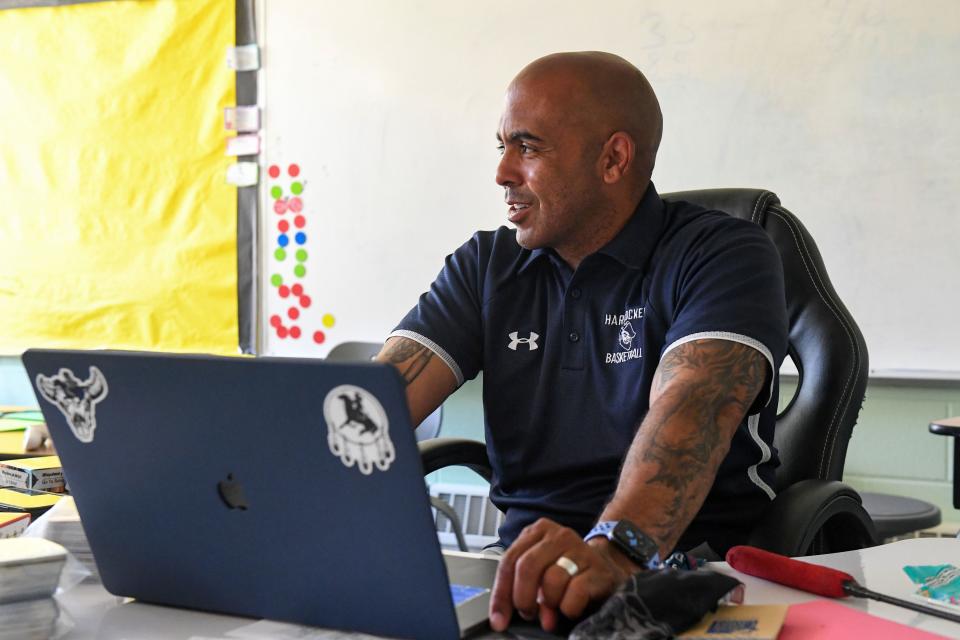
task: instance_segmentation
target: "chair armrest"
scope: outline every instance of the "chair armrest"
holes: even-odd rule
[[[939,420],[931,423],[929,426],[929,432],[939,435],[954,436],[954,466],[953,489],[953,507],[960,510],[960,438],[960,417]]]
[[[489,482],[492,477],[492,470],[485,444],[474,440],[459,438],[433,438],[418,442],[424,473],[428,474],[439,469],[450,466],[464,466],[471,469]]]
[[[796,483],[780,493],[768,506],[759,524],[749,535],[749,544],[783,555],[795,556],[852,550],[877,545],[878,541],[874,523],[863,507],[859,494],[850,487],[838,481],[811,479]]]

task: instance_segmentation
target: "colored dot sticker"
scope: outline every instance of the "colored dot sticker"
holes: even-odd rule
[[[274,199],[278,199],[282,197],[283,191],[280,186],[273,186],[271,189],[271,195]]]
[[[294,320],[298,319],[300,311],[295,307],[290,307],[287,314],[290,319]]]
[[[310,297],[305,295],[300,297],[300,303],[301,307],[306,308],[307,308],[311,305],[312,301]]]
[[[326,336],[323,332],[318,330],[314,332],[313,337],[314,342],[318,344],[322,344],[325,340]]]
[[[291,197],[288,202],[289,209],[295,213],[297,213],[301,211],[303,207],[303,201],[298,197]]]
[[[305,262],[307,260],[308,256],[307,252],[303,249],[300,249],[295,253],[297,261],[301,262]]]
[[[274,253],[274,256],[277,261],[284,261],[286,257],[286,251],[281,248],[277,248]]]
[[[278,287],[282,284],[283,280],[281,275],[277,274],[275,274],[271,276],[271,280],[270,281],[272,285]]]
[[[288,297],[290,293],[290,289],[285,285],[281,285],[278,290],[278,294],[279,294],[281,298],[286,298]]]
[[[288,334],[288,330],[286,327],[280,326],[276,329],[278,337],[282,339],[286,338]]]
[[[295,339],[299,339],[301,335],[301,329],[297,326],[291,326],[289,331],[290,337]]]
[[[280,199],[274,202],[273,208],[275,212],[279,215],[283,214],[287,211],[288,207],[287,201]]]
[[[295,240],[297,244],[303,245],[306,241],[306,234],[303,232],[298,232],[295,236]]]
[[[290,190],[294,195],[298,195],[302,193],[303,189],[303,185],[299,182],[293,182],[290,186]]]
[[[268,170],[268,173],[271,178],[278,178],[281,172],[279,166],[275,165],[271,165]]]
[[[323,315],[322,319],[322,323],[325,327],[329,328],[333,327],[335,323],[335,319],[333,315],[328,313]]]
[[[291,164],[288,168],[288,172],[291,177],[297,177],[300,172],[300,167],[296,164]],[[279,174],[279,169],[278,172]]]
[[[282,321],[281,320],[280,316],[276,314],[275,314],[271,316],[270,321],[271,326],[278,327],[280,326]]]
[[[289,231],[289,222],[286,220],[281,220],[278,224],[278,229],[281,233],[285,233]]]
[[[282,234],[278,236],[277,242],[280,247],[286,247],[289,243],[289,239],[287,235],[286,234]]]
[[[294,225],[298,228],[303,228],[305,225],[305,220],[304,216],[300,215],[299,215],[295,217],[294,221]]]
[[[294,273],[296,276],[301,278],[305,276],[306,271],[305,267],[301,264],[298,264],[294,269]]]
[[[301,296],[303,293],[303,288],[301,284],[297,283],[293,285],[292,284],[291,290],[294,296]]]

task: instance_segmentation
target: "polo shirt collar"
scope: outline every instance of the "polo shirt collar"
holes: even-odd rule
[[[627,267],[641,269],[645,267],[653,251],[662,232],[666,217],[664,204],[651,181],[634,213],[620,232],[606,245],[596,252],[612,257]]]
[[[597,251],[597,253],[608,255],[628,267],[635,268],[644,268],[654,248],[663,228],[665,217],[665,206],[651,181],[634,213],[620,232],[606,245]],[[520,265],[518,272],[523,272],[532,264],[542,258],[549,258],[555,263],[563,263],[562,259],[550,248],[539,248],[529,252]]]

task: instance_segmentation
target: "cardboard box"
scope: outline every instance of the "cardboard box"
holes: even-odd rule
[[[14,512],[29,513],[34,520],[47,511],[62,498],[63,494],[47,492],[17,487],[0,487],[0,512]]]
[[[65,493],[65,484],[63,472],[58,456],[42,456],[39,457],[0,461],[0,485],[17,487],[59,493]]]

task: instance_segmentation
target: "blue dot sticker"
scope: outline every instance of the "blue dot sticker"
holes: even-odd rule
[[[303,232],[298,232],[295,237],[295,240],[297,244],[302,245],[306,242],[306,234]]]
[[[278,236],[278,238],[277,242],[280,247],[285,247],[289,244],[289,239],[287,235],[286,234],[282,234]]]

